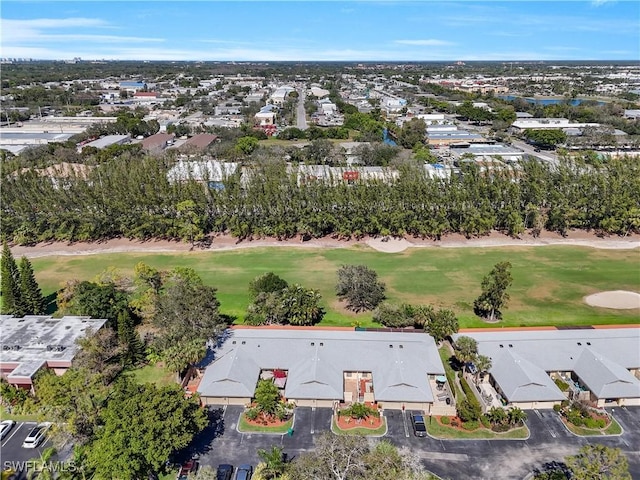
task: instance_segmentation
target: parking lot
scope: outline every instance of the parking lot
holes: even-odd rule
[[[506,479],[523,478],[534,469],[552,461],[562,461],[566,456],[576,454],[580,447],[589,443],[600,443],[608,446],[621,448],[628,457],[633,478],[640,478],[640,407],[615,408],[614,415],[624,429],[623,435],[614,437],[577,437],[566,429],[553,410],[527,411],[528,417],[527,421],[531,434],[528,440],[440,440],[429,437],[418,438],[414,436],[409,413],[391,409],[384,412],[389,430],[384,437],[399,447],[406,447],[415,455],[419,457],[426,468],[446,479]],[[196,439],[190,453],[199,454],[201,465],[209,465],[215,468],[218,464],[227,463],[237,466],[243,463],[255,465],[259,462],[258,449],[267,449],[274,445],[281,446],[288,457],[292,458],[313,448],[314,437],[323,431],[329,430],[331,422],[331,408],[296,408],[295,413],[294,436],[267,434],[244,434],[237,431],[237,421],[244,408],[237,406],[214,408],[218,426],[210,428]]]
[[[506,479],[523,478],[530,472],[548,462],[562,461],[566,456],[576,454],[580,447],[589,443],[598,443],[623,449],[629,461],[632,478],[640,478],[640,407],[617,407],[611,411],[624,430],[622,436],[579,438],[566,429],[553,410],[527,411],[530,436],[527,440],[440,440],[429,437],[414,437],[409,411],[389,410],[384,412],[388,429],[384,437],[399,447],[405,447],[420,459],[425,468],[446,479]],[[332,410],[327,408],[295,408],[294,435],[241,433],[237,431],[237,424],[244,407],[230,406],[209,408],[211,423],[194,441],[189,449],[175,460],[181,461],[192,455],[198,455],[201,465],[215,466],[224,462],[237,466],[246,463],[256,466],[259,461],[258,449],[268,449],[274,445],[281,446],[290,459],[314,448],[314,436],[330,429]],[[35,449],[22,449],[22,444],[35,422],[19,422],[1,443],[3,469],[36,458],[50,445],[48,440]],[[25,472],[18,478],[26,479]]]
[[[12,468],[17,471],[24,470],[27,466],[26,462],[30,460],[39,459],[42,452],[51,445],[49,440],[45,439],[37,448],[33,449],[22,448],[22,444],[32,428],[36,426],[36,422],[18,422],[2,441],[0,444],[2,463],[2,469]],[[26,478],[26,472],[22,471],[18,478]]]

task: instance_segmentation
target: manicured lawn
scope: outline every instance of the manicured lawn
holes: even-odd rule
[[[169,372],[164,368],[158,365],[148,365],[141,368],[129,371],[128,374],[132,375],[136,382],[141,384],[148,383],[153,383],[158,386],[162,386],[176,384],[176,377],[175,373]]]
[[[290,420],[283,424],[278,426],[266,426],[249,424],[245,418],[244,413],[242,413],[239,418],[238,429],[241,432],[254,432],[266,433],[283,434],[287,433],[289,429],[293,426],[294,418],[293,416]]]
[[[456,372],[452,368],[449,362],[450,357],[453,355],[447,344],[443,344],[439,349],[439,353],[443,364],[450,388],[455,389],[454,395],[456,401],[464,399],[465,397],[464,393],[460,389],[455,381],[456,376]]]
[[[382,436],[387,433],[387,428],[386,419],[382,416],[383,424],[379,428],[375,429],[363,428],[361,427],[344,430],[338,427],[336,423],[335,418],[332,417],[332,422],[331,429],[334,434],[341,435],[351,435],[374,436]]]
[[[573,433],[580,436],[592,436],[615,435],[620,435],[622,432],[622,428],[614,418],[608,427],[604,430],[594,429],[590,429],[582,427],[578,427],[568,422],[564,421],[563,422],[568,429]]]
[[[134,265],[141,261],[159,269],[169,269],[179,266],[194,268],[207,284],[217,287],[222,313],[237,317],[236,323],[241,323],[249,301],[248,283],[258,275],[272,270],[290,283],[298,283],[321,292],[326,313],[322,325],[352,326],[357,323],[363,326],[373,326],[370,312],[359,314],[347,312],[335,296],[336,271],[342,264],[363,264],[375,269],[386,284],[388,301],[429,304],[442,308],[452,308],[458,316],[461,327],[482,327],[488,325],[472,313],[473,300],[479,295],[481,280],[498,261],[511,261],[514,281],[510,293],[511,299],[499,326],[577,325],[638,323],[638,310],[623,311],[589,307],[582,300],[585,295],[605,290],[625,290],[640,291],[640,275],[630,266],[639,263],[638,250],[601,250],[569,246],[543,247],[445,248],[414,248],[398,254],[387,254],[374,251],[366,247],[342,249],[260,248],[218,252],[194,252],[163,254],[123,253],[103,255],[44,257],[31,260],[44,295],[52,294],[69,279],[90,280],[111,265],[125,274],[132,275]]]
[[[430,436],[440,439],[526,439],[529,435],[529,429],[525,426],[517,428],[504,433],[497,433],[481,427],[473,431],[466,431],[456,428],[439,424],[441,423],[434,419],[427,424],[427,430]]]

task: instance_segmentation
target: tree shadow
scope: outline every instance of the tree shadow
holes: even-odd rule
[[[46,305],[45,310],[45,314],[48,315],[52,315],[58,310],[57,301],[57,292],[53,292],[45,297],[45,303]]]
[[[225,431],[224,418],[223,419],[224,411],[222,407],[209,407],[205,407],[208,419],[208,424],[203,431],[196,435],[189,446],[183,451],[176,455],[178,461],[182,461],[203,455],[211,451],[213,440],[223,435]]]
[[[571,472],[565,463],[557,461],[548,462],[543,464],[541,468],[537,468],[533,470],[534,478],[537,480],[566,480],[571,478]]]

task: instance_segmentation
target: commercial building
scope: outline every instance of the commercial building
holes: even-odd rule
[[[214,359],[206,368],[198,388],[203,404],[229,404],[244,405],[250,403],[259,379],[277,377],[284,397],[299,406],[328,407],[344,402],[375,402],[382,409],[413,409],[438,414],[452,414],[456,411],[450,396],[438,389],[438,382],[443,382],[445,371],[433,338],[421,332],[411,333],[356,331],[350,329],[260,328],[243,328],[229,329],[216,349]]]
[[[87,143],[81,146],[81,148],[88,147],[93,147],[99,149],[103,149],[113,145],[122,145],[128,143],[131,139],[130,135],[108,135],[93,141]]]
[[[93,334],[105,325],[107,319],[92,319],[88,317],[74,316],[66,316],[56,320],[50,316],[26,316],[22,318],[17,318],[10,315],[0,315],[0,329],[2,336],[0,355],[0,375],[13,385],[19,387],[33,389],[33,379],[37,372],[44,368],[52,369],[56,374],[61,375],[70,367],[75,356],[79,349],[77,340]]]
[[[587,127],[598,127],[601,125],[597,123],[574,123],[565,118],[519,118],[510,126],[517,131],[523,131],[528,129],[533,130],[558,129],[565,129],[576,128],[581,129]]]
[[[455,342],[460,336],[472,337],[477,341],[479,354],[490,357],[492,365],[485,380],[506,405],[529,409],[551,408],[567,398],[586,401],[597,407],[624,405],[640,405],[640,327],[619,328],[559,329],[551,327],[547,329],[529,330],[525,329],[482,331],[477,330],[461,332],[453,336]],[[555,382],[566,384],[569,388],[563,392]]]

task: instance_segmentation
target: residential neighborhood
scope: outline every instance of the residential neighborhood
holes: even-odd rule
[[[0,451],[2,480],[502,480],[640,479],[640,80],[638,6],[632,2],[409,2],[131,2],[117,5],[100,0],[84,4],[7,2],[0,18],[2,51],[0,89],[0,249]]]

